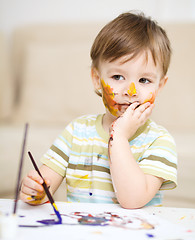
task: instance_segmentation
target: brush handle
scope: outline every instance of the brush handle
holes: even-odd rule
[[[18,175],[16,188],[15,197],[15,201],[14,205],[13,214],[16,214],[17,205],[19,192],[20,190],[20,182],[22,171],[24,159],[24,155],[26,143],[27,134],[28,130],[28,123],[25,124],[25,129],[23,141],[21,156],[20,161]]]
[[[43,180],[43,181],[42,185],[49,200],[57,216],[59,221],[57,222],[60,224],[62,223],[62,219],[60,214],[55,203],[53,198],[48,188],[42,175],[40,171],[39,170],[38,166],[37,166],[35,161],[31,153],[32,152],[28,152],[28,154],[35,169]]]
[[[31,153],[32,152],[28,152],[28,154],[35,169],[43,180],[43,181],[42,185],[48,198],[52,205],[53,205],[54,201],[52,196],[48,188],[42,175],[40,171],[39,170],[38,166],[37,166],[33,157]]]

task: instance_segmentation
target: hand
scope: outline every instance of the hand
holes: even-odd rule
[[[110,129],[110,134],[111,138],[112,138],[117,135],[117,136],[124,137],[127,139],[131,138],[135,133],[139,127],[143,125],[151,114],[154,107],[154,104],[147,102],[140,105],[136,102],[132,104],[131,104],[123,114],[115,121],[113,123]]]
[[[41,204],[47,201],[47,199],[43,186],[42,187],[43,180],[35,170],[33,170],[28,173],[28,174],[23,180],[22,182],[20,194],[20,199],[23,201],[32,205],[36,205]],[[50,185],[49,180],[45,180],[45,181],[48,187]]]

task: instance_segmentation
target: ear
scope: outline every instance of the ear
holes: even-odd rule
[[[91,76],[92,80],[95,90],[99,90],[101,88],[100,77],[98,70],[96,68],[92,67],[91,70]]]
[[[168,79],[167,75],[166,77],[165,75],[164,77],[160,79],[159,85],[158,92],[160,92],[166,84]]]

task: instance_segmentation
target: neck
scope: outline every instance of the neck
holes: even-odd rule
[[[109,112],[107,110],[103,117],[102,124],[103,127],[106,132],[109,133],[109,129],[111,125],[111,124],[118,118],[114,116]]]

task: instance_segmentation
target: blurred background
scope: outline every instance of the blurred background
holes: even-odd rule
[[[195,108],[193,103],[195,99],[194,91],[195,87],[194,71],[195,67],[195,0],[122,0],[118,1],[112,0],[6,0],[0,0],[0,194],[0,198],[14,197],[15,187],[25,122],[29,122],[30,126],[28,134],[26,150],[31,151],[38,163],[40,158],[50,146],[56,137],[71,120],[81,115],[91,113],[102,113],[104,109],[101,99],[94,93],[90,77],[90,48],[96,35],[103,26],[122,12],[133,10],[141,11],[156,20],[165,28],[172,43],[173,55],[169,72],[168,71],[169,80],[163,92],[157,100],[153,116],[154,120],[167,128],[174,137],[177,145],[179,162],[178,175],[178,187],[174,190],[165,192],[164,206],[187,207],[195,207],[195,192],[194,188],[195,178]],[[25,154],[23,176],[33,167]],[[64,200],[66,192],[63,185],[56,194],[56,200]]]

